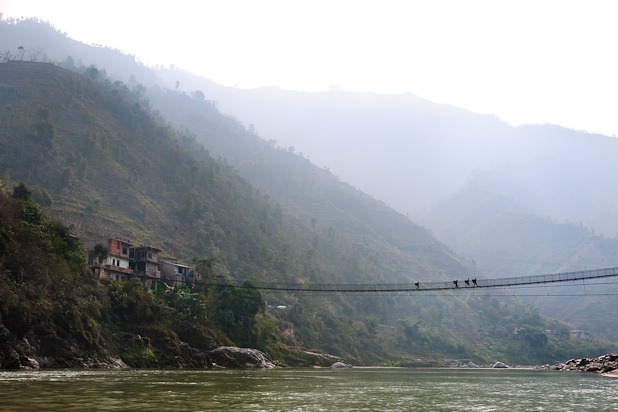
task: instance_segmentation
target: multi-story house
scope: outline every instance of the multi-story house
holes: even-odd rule
[[[95,276],[99,278],[110,278],[116,280],[126,280],[133,277],[140,278],[145,285],[152,286],[161,280],[171,285],[191,285],[197,283],[199,276],[192,267],[179,263],[177,259],[172,257],[164,258],[161,255],[162,250],[151,246],[133,246],[129,241],[118,238],[109,238],[84,242],[88,255],[88,262]]]
[[[136,274],[144,281],[149,284],[154,280],[155,281],[161,279],[160,263],[159,256],[161,249],[149,246],[132,247],[129,252],[129,256],[133,261]]]
[[[129,278],[133,275],[134,271],[131,266],[130,251],[132,246],[130,242],[117,238],[108,238],[85,242],[88,253],[88,262],[95,272],[95,276],[102,278],[110,278],[116,280],[125,280]],[[105,248],[97,248],[97,244]],[[107,253],[101,253],[104,249]]]

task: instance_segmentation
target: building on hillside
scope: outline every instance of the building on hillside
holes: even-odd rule
[[[83,242],[88,254],[88,263],[96,278],[108,278],[120,281],[138,277],[146,286],[152,286],[162,280],[171,285],[182,285],[191,286],[198,282],[199,276],[192,267],[178,262],[178,259],[171,257],[165,257],[161,255],[162,250],[151,246],[140,246],[134,247],[130,241],[117,238],[107,238]]]
[[[161,279],[160,263],[159,256],[161,249],[149,246],[132,247],[129,252],[129,257],[134,261],[134,269],[137,275],[144,281],[150,284],[153,280],[155,281]]]
[[[85,247],[88,253],[88,263],[93,270],[96,277],[101,278],[110,278],[116,280],[126,280],[132,276],[134,272],[131,264],[130,251],[132,246],[129,241],[117,238],[109,238],[90,241],[85,242]],[[103,246],[106,251],[105,255],[97,252],[97,245]]]
[[[199,279],[194,269],[190,266],[178,263],[177,259],[171,258],[164,258],[160,261],[161,275],[162,279],[167,283],[173,285],[192,285],[197,283]]]

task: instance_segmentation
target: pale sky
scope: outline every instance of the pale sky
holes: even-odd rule
[[[450,104],[477,112],[494,114],[514,125],[525,123],[552,123],[575,129],[618,136],[618,2],[611,0],[552,1],[410,0],[176,0],[172,2],[125,0],[86,1],[78,0],[0,0],[0,12],[6,17],[40,17],[78,41],[112,47],[134,55],[146,65],[176,66],[224,85],[246,88],[273,85],[292,90],[322,91],[336,85],[347,91],[369,91],[381,93],[414,93],[431,101]]]

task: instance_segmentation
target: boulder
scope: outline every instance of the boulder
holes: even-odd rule
[[[354,367],[350,364],[347,364],[343,362],[335,362],[332,366],[331,364],[331,368],[337,369],[346,368],[350,368]]]
[[[272,369],[277,367],[272,363],[267,354],[256,349],[246,348],[242,348],[227,346],[222,346],[208,352],[211,361],[218,366],[242,368],[259,368]]]
[[[33,357],[21,356],[20,359],[20,369],[40,369],[40,365],[38,361],[34,358]]]
[[[502,362],[497,362],[491,367],[494,368],[510,368],[509,366]]]
[[[304,350],[300,350],[300,354],[301,354],[303,358],[307,358],[308,362],[313,366],[318,367],[330,367],[333,363],[338,362],[343,362],[343,358],[336,356],[324,353],[320,353],[309,351]]]

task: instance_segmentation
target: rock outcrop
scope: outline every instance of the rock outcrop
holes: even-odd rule
[[[122,360],[114,350],[103,346],[84,348],[74,342],[52,334],[40,336],[30,334],[18,339],[4,326],[0,324],[0,369],[78,368],[110,368],[147,367],[210,368],[215,367],[238,368],[276,368],[267,354],[255,349],[222,346],[212,350],[202,350],[192,347],[186,342],[179,342],[166,338],[152,340],[136,335],[123,334],[123,340],[135,351],[140,348],[136,341],[142,342],[144,351],[158,350],[158,358],[151,363],[145,357]]]
[[[197,348],[177,339],[172,339],[167,335],[147,337],[128,333],[118,334],[115,339],[115,346],[101,345],[87,346],[72,340],[63,338],[53,333],[35,333],[31,331],[21,338],[16,336],[0,323],[0,369],[79,368],[116,368],[139,367],[211,368],[216,366],[231,368],[276,368],[267,354],[255,349],[242,348],[223,346],[213,349],[209,342],[206,347]],[[124,360],[120,354],[128,354]]]
[[[262,368],[271,369],[277,367],[272,362],[267,354],[256,349],[232,347],[228,346],[221,346],[207,353],[209,356],[213,364],[217,366],[237,368]]]
[[[470,360],[449,359],[445,359],[443,362],[443,366],[445,367],[454,368],[478,368],[479,366]]]
[[[611,354],[607,354],[596,358],[590,358],[572,359],[562,363],[558,363],[554,365],[545,365],[537,367],[537,369],[548,370],[573,371],[577,371],[599,373],[609,373],[618,370],[618,353]]]
[[[0,369],[28,369],[51,368],[126,368],[127,366],[120,357],[108,348],[101,346],[94,348],[85,348],[70,340],[62,338],[55,334],[47,333],[39,335],[31,331],[21,338],[15,336],[4,326],[0,324]]]
[[[335,362],[335,363],[331,365],[331,368],[335,369],[352,368],[353,366],[354,365],[343,363],[345,362]]]
[[[323,353],[319,353],[310,351],[302,350],[301,352],[308,357],[312,358],[315,366],[328,366],[333,364],[333,362],[342,362],[345,360],[341,357]]]

